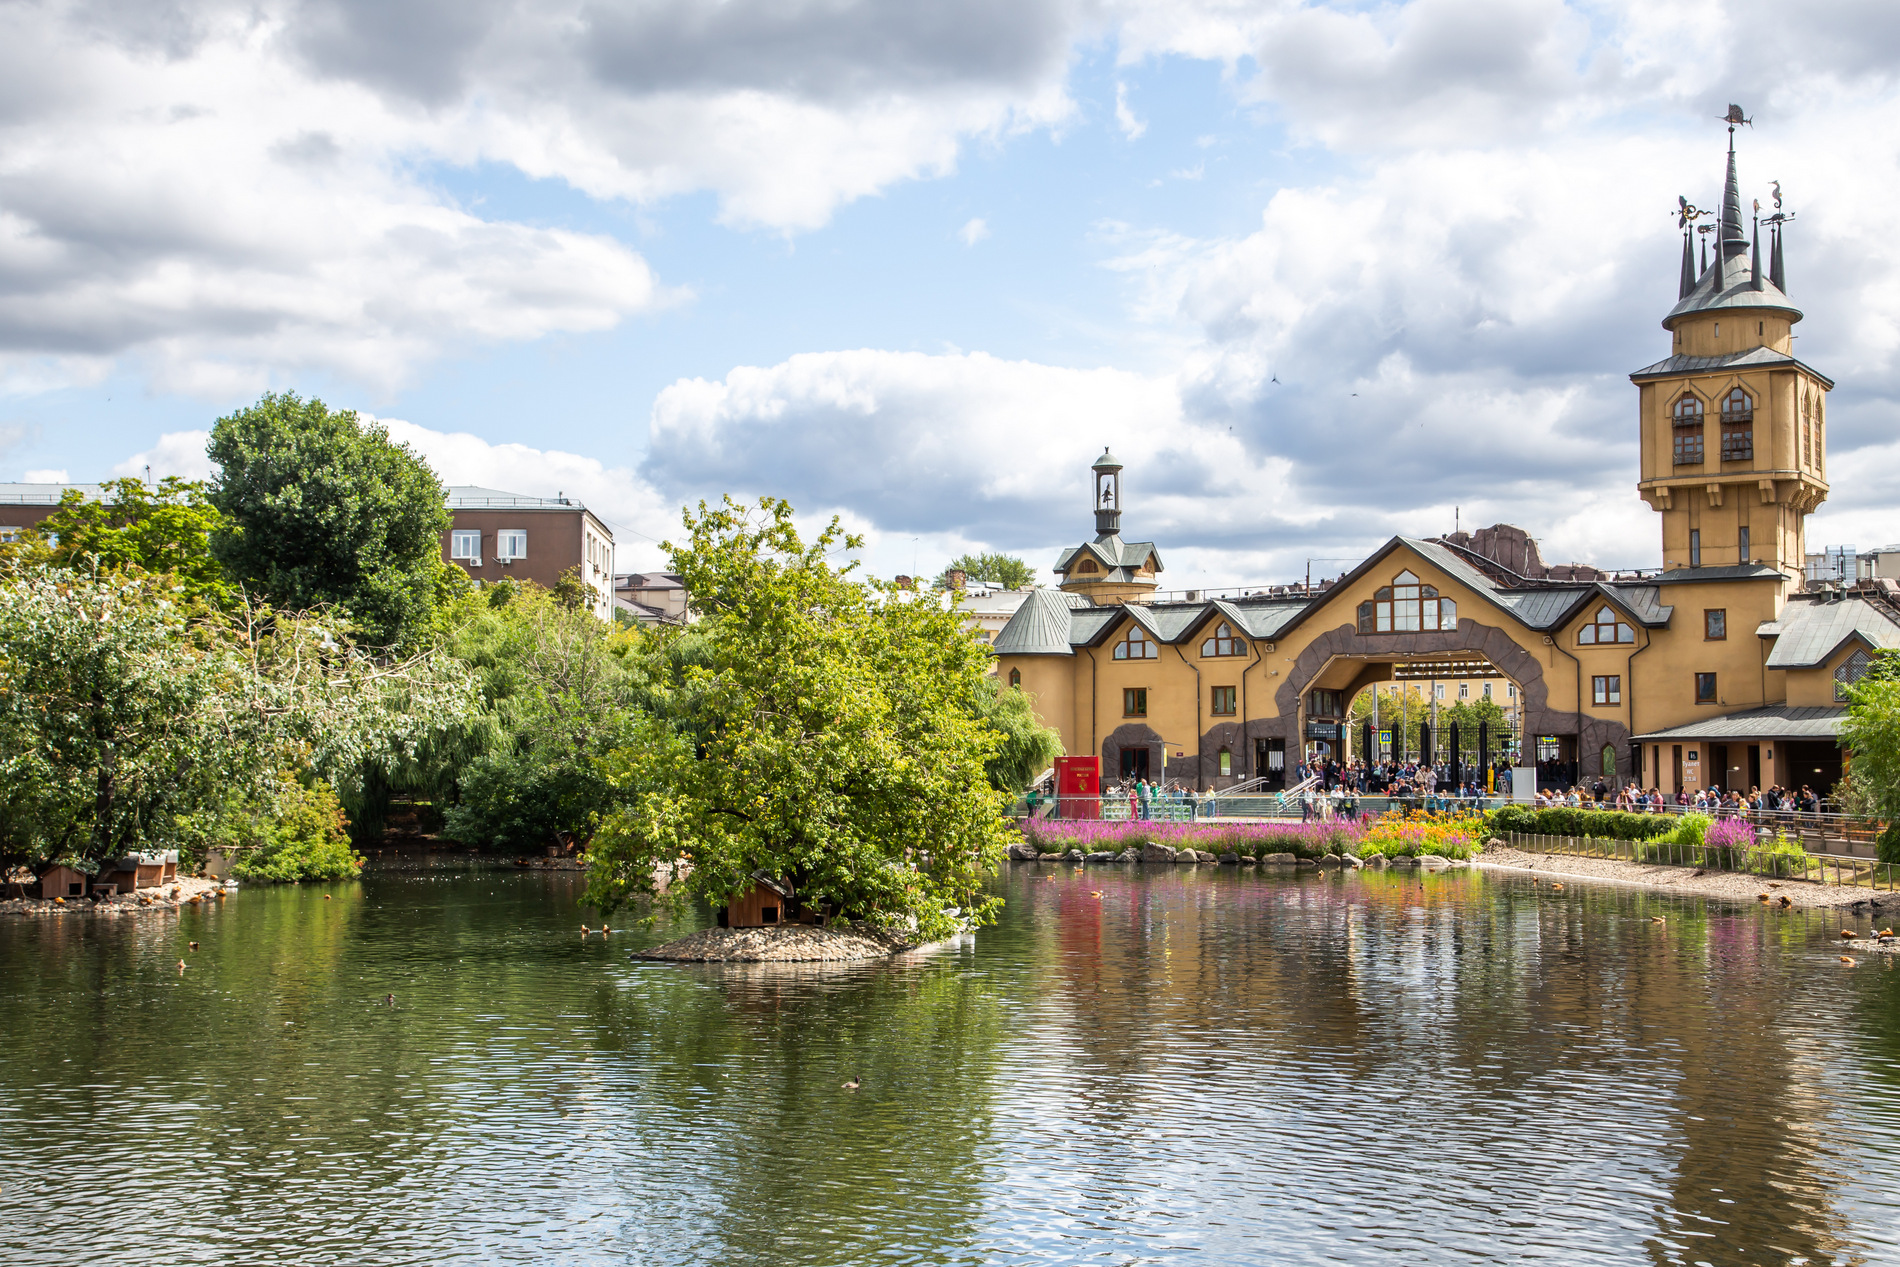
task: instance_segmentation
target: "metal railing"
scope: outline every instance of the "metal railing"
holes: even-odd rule
[[[1513,847],[1531,853],[1700,868],[1889,891],[1900,889],[1900,866],[1879,862],[1871,856],[1845,856],[1792,851],[1785,849],[1686,845],[1667,841],[1626,841],[1595,837],[1553,836],[1512,832],[1500,837]]]

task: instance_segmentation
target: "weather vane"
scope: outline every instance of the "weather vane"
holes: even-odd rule
[[[1752,119],[1745,117],[1742,109],[1739,105],[1731,103],[1728,107],[1726,115],[1720,118],[1726,123],[1732,133],[1737,125],[1747,125],[1752,127]]]

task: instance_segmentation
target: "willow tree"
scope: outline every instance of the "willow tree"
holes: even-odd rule
[[[1879,842],[1879,861],[1900,864],[1900,652],[1881,652],[1864,678],[1849,691],[1849,709],[1841,727],[1840,744],[1851,752],[1848,785],[1850,807],[1888,821]]]
[[[800,537],[789,504],[769,497],[750,507],[727,498],[721,506],[686,513],[687,543],[664,546],[700,614],[698,654],[689,662],[666,658],[669,634],[651,639],[653,708],[632,742],[614,751],[605,768],[622,802],[592,843],[589,901],[605,911],[655,891],[656,874],[677,876],[672,892],[718,903],[753,886],[755,872],[790,880],[803,903],[929,938],[948,934],[962,918],[987,919],[996,902],[982,893],[1008,838],[1002,797],[985,775],[1000,738],[969,706],[987,669],[988,654],[956,613],[931,602],[909,601],[851,576],[857,565],[833,566],[833,556],[861,545],[834,521],[809,544]]]

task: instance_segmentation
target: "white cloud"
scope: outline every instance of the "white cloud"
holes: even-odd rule
[[[972,246],[990,236],[990,230],[985,220],[981,218],[973,218],[968,221],[958,230],[957,237],[967,246]]]
[[[194,480],[208,480],[216,469],[205,451],[210,432],[203,430],[188,430],[177,432],[164,433],[153,447],[133,456],[111,468],[113,477],[143,477],[149,472],[154,481],[170,476]]]
[[[69,482],[68,472],[64,469],[32,469],[24,472],[22,478],[24,483],[41,483],[64,484]]]
[[[1130,141],[1138,140],[1146,131],[1148,126],[1145,120],[1139,119],[1128,105],[1126,84],[1118,82],[1116,86],[1115,117],[1125,137]]]

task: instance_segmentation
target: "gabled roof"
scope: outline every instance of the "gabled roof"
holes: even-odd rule
[[[1837,738],[1846,707],[1776,705],[1711,717],[1663,731],[1632,737],[1631,742],[1664,742],[1698,740],[1797,739],[1832,739]]]
[[[1836,601],[1819,601],[1803,596],[1790,599],[1777,620],[1760,624],[1757,634],[1776,639],[1765,665],[1771,669],[1811,668],[1823,664],[1850,642],[1858,639],[1874,650],[1900,648],[1900,627],[1885,611],[1857,597],[1849,596]]]
[[[1816,377],[1830,389],[1834,386],[1833,380],[1796,358],[1765,346],[1739,352],[1707,357],[1675,355],[1634,372],[1629,376],[1633,382],[1640,383],[1662,378],[1699,373],[1715,375],[1746,369],[1783,368],[1798,368]]]
[[[1163,570],[1158,551],[1153,542],[1123,542],[1119,536],[1105,536],[1062,551],[1052,569],[1059,574],[1067,574],[1071,561],[1081,554],[1091,554],[1103,566],[1106,576],[1089,580],[1133,581],[1139,579],[1132,574],[1152,555],[1157,573]]]

